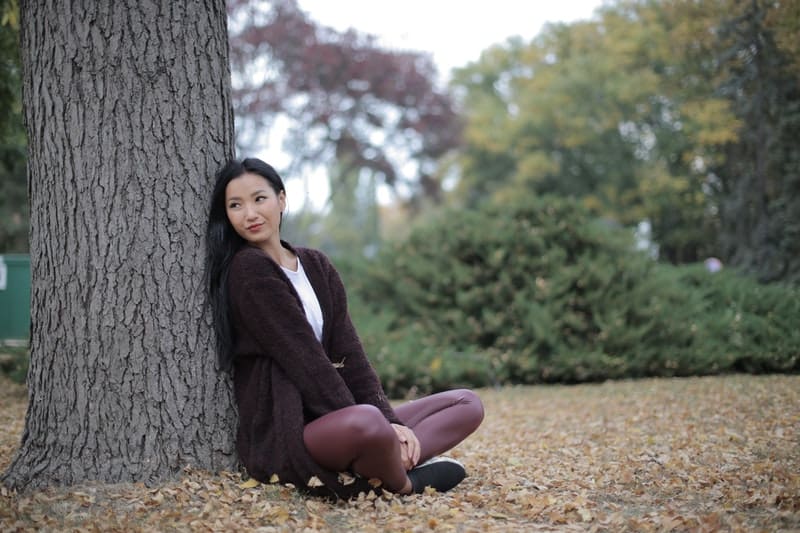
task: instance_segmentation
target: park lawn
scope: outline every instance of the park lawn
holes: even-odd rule
[[[338,531],[477,531],[584,530],[633,531],[800,530],[800,376],[735,376],[609,382],[595,385],[516,387],[479,391],[486,408],[486,419],[476,434],[451,453],[467,465],[469,477],[453,492],[400,498],[389,495],[335,503],[300,496],[294,490],[274,484],[242,489],[243,478],[237,473],[213,474],[187,469],[181,478],[153,488],[138,484],[100,485],[93,484],[18,495],[3,489],[0,499],[0,530],[205,531],[261,530],[265,531],[325,530]],[[23,388],[4,381],[0,382],[0,470],[8,466],[22,430],[26,397]]]

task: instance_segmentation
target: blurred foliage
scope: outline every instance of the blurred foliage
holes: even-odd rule
[[[436,223],[419,226],[406,241],[387,247],[375,261],[341,263],[349,289],[354,320],[390,394],[401,395],[416,387],[425,392],[461,385],[478,386],[501,383],[577,382],[645,376],[679,376],[738,371],[768,372],[800,370],[800,291],[787,285],[764,286],[730,271],[711,275],[701,267],[678,267],[656,263],[634,249],[628,232],[594,216],[578,202],[552,197],[533,201],[488,205],[476,210],[444,212]]]
[[[684,29],[685,17],[667,17],[663,4],[622,2],[606,6],[593,21],[548,26],[529,44],[517,39],[484,52],[480,61],[456,73],[453,86],[464,95],[463,105],[468,118],[459,192],[466,205],[477,205],[490,199],[504,200],[522,195],[553,194],[581,199],[593,212],[629,225],[649,218],[662,257],[678,262],[694,261],[713,253],[714,227],[704,223],[703,171],[695,163],[706,152],[714,153],[718,145],[735,139],[738,123],[725,102],[714,97],[712,84],[703,77],[691,78],[675,44],[679,35],[702,33],[703,28]]]
[[[238,141],[239,146],[262,145],[265,133],[279,116],[287,120],[280,127],[288,126],[283,146],[293,159],[288,173],[299,173],[304,165],[338,167],[329,177],[331,194],[341,185],[340,180],[369,171],[375,179],[402,193],[412,205],[441,201],[442,189],[438,172],[438,159],[459,144],[461,124],[449,93],[436,85],[437,71],[429,55],[417,52],[389,50],[378,45],[375,37],[352,29],[343,32],[318,24],[293,0],[274,0],[268,1],[233,0],[228,2],[231,54]]]
[[[436,71],[429,54],[381,49],[374,37],[352,30],[341,32],[316,23],[294,0],[228,1],[233,83],[240,145],[261,144],[270,131],[288,129],[284,148],[295,158],[284,173],[287,179],[304,179],[308,191],[317,187],[306,165],[326,166],[330,200],[323,212],[295,212],[298,241],[319,246],[332,253],[374,253],[385,230],[374,195],[379,185],[389,185],[406,203],[395,210],[413,219],[446,201],[449,187],[455,183],[452,204],[464,206],[548,194],[578,198],[591,212],[630,227],[647,220],[661,259],[680,265],[715,256],[763,281],[800,281],[800,129],[800,7],[797,2],[769,2],[765,0],[617,0],[603,4],[592,19],[570,24],[550,24],[529,43],[518,37],[486,50],[478,61],[455,72],[450,92],[436,85]],[[0,105],[11,111],[0,118],[0,251],[27,252],[28,213],[25,177],[25,140],[20,101],[17,0],[0,0]]]
[[[0,106],[4,111],[0,116],[0,253],[16,252],[23,253],[28,251],[28,210],[26,172],[26,138],[22,115],[21,86],[21,68],[19,52],[19,10],[16,0],[0,0]]]
[[[475,206],[488,201],[549,194],[578,198],[595,213],[629,226],[648,219],[662,259],[675,263],[693,262],[715,254],[768,280],[793,280],[800,276],[798,185],[800,150],[797,143],[800,76],[797,64],[799,38],[796,6],[789,2],[723,0],[712,2],[625,0],[606,4],[591,21],[548,26],[529,44],[517,38],[485,51],[479,61],[457,71],[453,83],[467,119],[457,195],[461,205]]]
[[[732,102],[742,123],[738,142],[728,146],[725,159],[715,170],[720,179],[720,211],[722,222],[722,254],[731,262],[764,281],[789,280],[800,283],[800,142],[800,64],[796,61],[800,34],[799,10],[796,2],[767,3],[751,1],[737,4],[737,8],[719,28],[720,39],[724,45],[720,53],[721,67],[719,92]]]
[[[27,347],[17,347],[0,345],[0,373],[8,377],[13,381],[17,383],[25,383],[27,376],[29,361],[29,351]]]
[[[345,256],[352,255],[369,257],[375,254],[382,241],[382,234],[375,189],[377,185],[374,173],[364,169],[360,173],[348,166],[333,165],[332,172],[341,172],[349,167],[350,173],[337,178],[338,186],[330,195],[328,208],[321,212],[305,208],[297,212],[287,212],[282,236],[289,241],[320,249],[331,255]]]

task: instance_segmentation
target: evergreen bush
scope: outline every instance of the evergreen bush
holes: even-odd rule
[[[658,264],[634,249],[630,234],[592,216],[576,202],[559,198],[543,198],[526,204],[491,206],[472,211],[449,211],[411,233],[407,240],[387,246],[374,261],[348,266],[348,283],[355,323],[390,393],[404,393],[415,386],[425,392],[458,385],[477,386],[494,383],[580,382],[643,376],[676,376],[738,371],[797,371],[798,365],[800,298],[793,287],[763,286],[729,271],[711,275],[700,267],[675,267]]]

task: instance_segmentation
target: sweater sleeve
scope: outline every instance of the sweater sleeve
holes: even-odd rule
[[[378,407],[391,423],[402,424],[388,401],[377,374],[368,359],[349,315],[345,290],[339,274],[325,257],[328,281],[334,303],[330,350],[333,359],[342,363],[340,370],[342,376],[357,403],[370,404]]]
[[[263,355],[272,359],[284,372],[300,392],[305,407],[312,416],[317,417],[355,403],[353,396],[337,370],[328,358],[307,320],[301,305],[288,283],[279,276],[269,259],[257,253],[241,254],[232,265],[230,275],[230,293],[233,316],[238,327],[255,341]]]

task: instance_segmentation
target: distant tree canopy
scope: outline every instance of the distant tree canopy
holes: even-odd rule
[[[427,54],[382,49],[373,37],[350,30],[342,33],[314,22],[293,0],[229,0],[228,15],[238,143],[242,153],[262,146],[271,132],[280,132],[293,163],[282,170],[287,178],[309,175],[310,166],[325,167],[328,183],[305,185],[329,189],[328,212],[293,211],[289,227],[299,240],[335,251],[370,251],[379,244],[381,232],[375,194],[381,184],[391,187],[405,204],[408,217],[448,199],[465,206],[550,194],[577,198],[594,213],[629,227],[646,220],[662,260],[686,264],[713,255],[764,280],[800,281],[800,133],[800,3],[747,0],[688,2],[681,0],[621,0],[604,4],[589,21],[550,25],[529,42],[517,37],[485,51],[477,62],[455,72],[451,88],[437,88],[435,68]],[[27,251],[27,210],[25,172],[25,141],[21,117],[16,0],[0,0],[0,105],[11,111],[0,117],[0,251]],[[457,168],[457,185],[452,194],[444,192],[443,180]]]
[[[485,51],[479,61],[457,72],[454,80],[467,120],[458,194],[466,206],[530,194],[554,194],[577,197],[597,213],[628,225],[648,219],[662,258],[676,263],[694,261],[713,253],[766,279],[800,279],[796,233],[800,227],[800,211],[797,207],[800,148],[796,142],[799,96],[797,8],[787,3],[721,1],[700,3],[667,1],[623,1],[604,6],[593,21],[549,26],[529,44],[517,38]]]
[[[266,128],[279,116],[288,117],[288,137],[285,146],[297,164],[328,164],[332,191],[352,175],[366,172],[392,188],[403,191],[413,204],[425,198],[441,202],[442,192],[437,162],[439,158],[458,145],[460,132],[459,120],[448,92],[436,86],[436,70],[429,56],[417,52],[389,51],[378,46],[373,37],[352,30],[342,33],[315,23],[298,6],[296,0],[274,0],[269,2],[229,1],[231,57],[240,145],[253,145],[257,137],[263,143]]]
[[[283,146],[292,155],[292,166],[285,170],[288,178],[301,174],[305,165],[324,165],[329,172],[330,206],[337,208],[337,220],[328,220],[312,213],[300,213],[299,224],[325,224],[327,233],[345,232],[332,241],[353,241],[353,247],[376,245],[375,190],[380,182],[394,189],[413,211],[442,202],[443,196],[438,160],[459,144],[461,125],[448,91],[436,86],[436,70],[429,56],[420,53],[389,51],[378,46],[374,38],[351,30],[343,33],[317,25],[299,8],[295,0],[254,1],[232,0],[228,4],[235,111],[237,115],[238,144],[243,153],[262,143],[276,121],[289,128]],[[0,104],[10,111],[0,121],[0,251],[27,251],[28,220],[25,175],[25,140],[21,111],[17,0],[0,0],[0,69]],[[354,233],[356,226],[344,227],[339,221],[358,218],[365,211],[372,229],[364,239]],[[312,234],[311,227],[299,232],[305,236]],[[364,198],[364,189],[372,191],[372,198]]]

